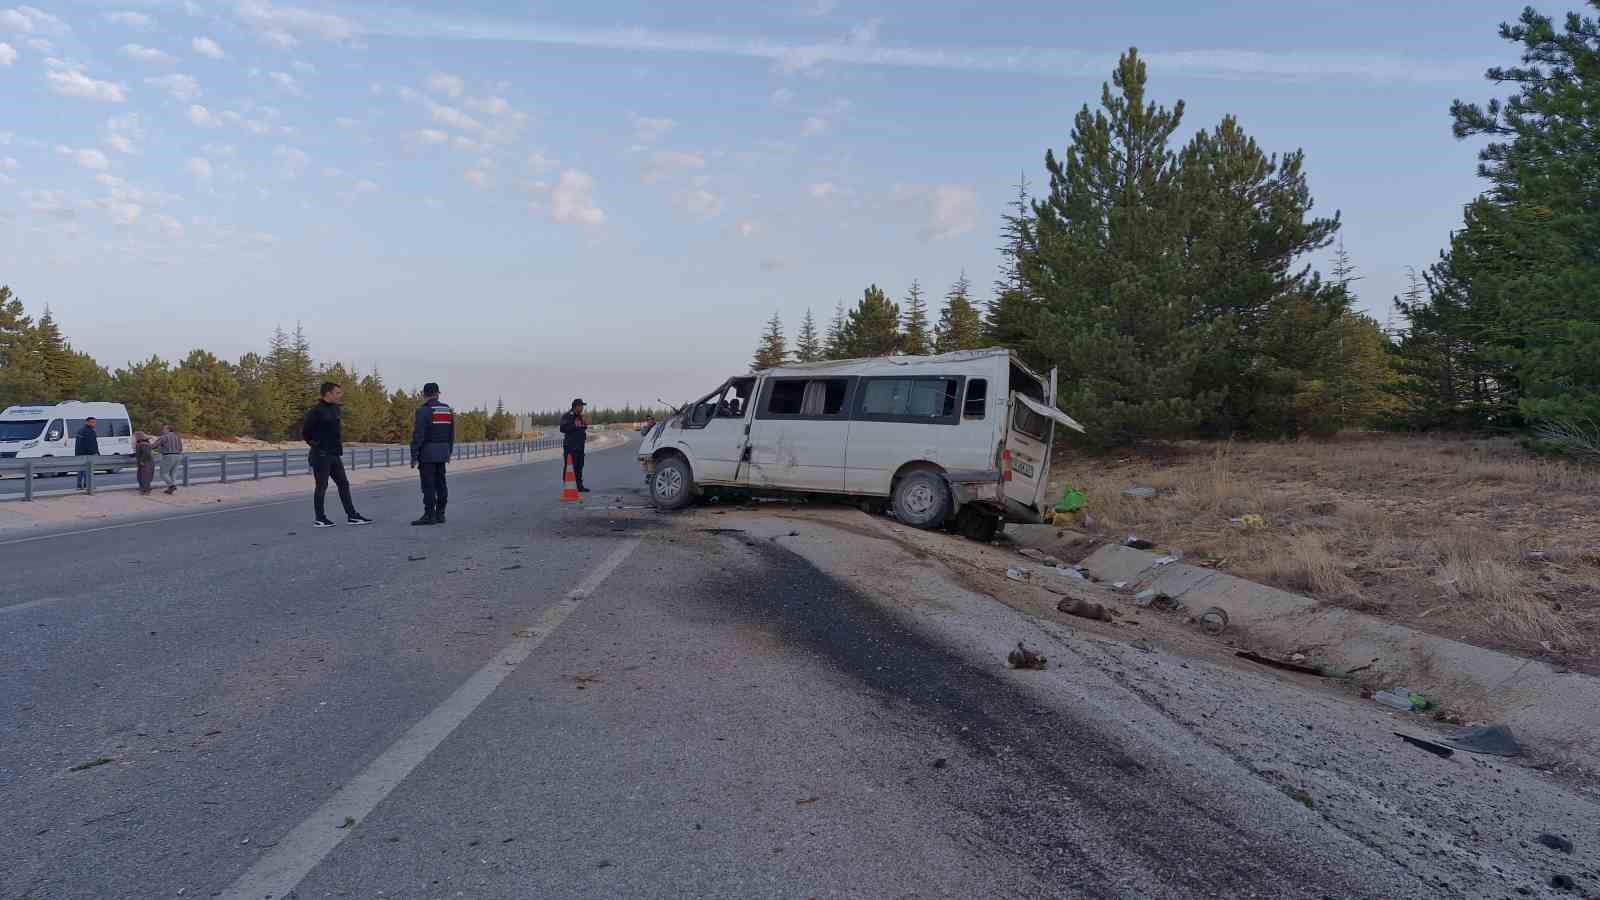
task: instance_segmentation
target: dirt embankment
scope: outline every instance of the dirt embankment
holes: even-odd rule
[[[1103,540],[1121,541],[1131,534],[1186,552],[1186,560],[1463,641],[1549,661],[1591,674],[1600,673],[1600,470],[1532,456],[1510,441],[1365,435],[1320,441],[1180,445],[1162,452],[1106,457],[1065,456],[1051,472],[1056,497],[1069,485],[1089,495],[1073,526]],[[1154,496],[1128,495],[1133,488],[1153,488]]]

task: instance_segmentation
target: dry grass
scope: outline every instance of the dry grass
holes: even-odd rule
[[[1333,440],[1262,443],[1190,444],[1162,456],[1069,457],[1059,461],[1052,480],[1088,492],[1084,527],[1112,539],[1135,533],[1240,575],[1344,605],[1374,611],[1465,640],[1531,654],[1544,653],[1543,641],[1578,668],[1600,670],[1600,574],[1600,469],[1534,457],[1510,441],[1354,434]],[[1136,484],[1158,489],[1155,499],[1126,498],[1121,491]],[[1263,527],[1242,527],[1232,520],[1260,515]]]

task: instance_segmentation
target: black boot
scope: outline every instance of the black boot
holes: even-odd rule
[[[439,519],[434,510],[429,509],[424,512],[422,517],[412,522],[411,525],[416,526],[425,526],[437,524]]]
[[[445,504],[441,502],[438,506],[434,516],[434,524],[440,525],[445,524]]]

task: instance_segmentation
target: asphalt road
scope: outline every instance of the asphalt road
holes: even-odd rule
[[[709,531],[640,507],[640,476],[630,446],[590,455],[591,502],[582,510],[560,504],[558,462],[489,470],[454,477],[448,526],[409,528],[420,502],[410,482],[356,493],[373,526],[312,530],[308,501],[136,524],[0,547],[0,860],[0,898],[195,897],[547,897],[1430,896],[1429,888],[1356,841],[1299,826],[1281,833],[1230,819],[1226,784],[1157,769],[1119,748],[1090,714],[1054,713],[773,542]]]

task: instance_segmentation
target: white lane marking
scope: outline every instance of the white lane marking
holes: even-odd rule
[[[525,661],[638,546],[642,539],[633,538],[620,545],[559,602],[547,609],[537,620],[422,720],[416,723],[359,774],[266,853],[221,896],[230,900],[259,900],[285,897],[355,829],[351,826],[342,827],[347,818],[360,822],[448,737],[474,711],[518,665]]]
[[[15,612],[47,605],[60,602],[61,598],[51,597],[46,597],[7,606],[0,607],[0,614]]]

